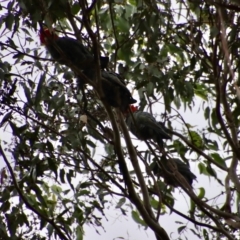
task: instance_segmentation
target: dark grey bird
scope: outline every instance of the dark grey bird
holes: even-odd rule
[[[48,31],[50,30],[46,28],[45,28],[41,30],[39,35],[41,43],[46,46],[46,48],[50,54],[52,58],[61,64],[71,67],[71,65],[73,65],[79,69],[83,70],[84,69],[94,67],[94,58],[93,54],[91,54],[89,50],[77,40],[69,37],[59,37],[56,33]],[[100,67],[103,68],[107,68],[109,62],[109,58],[107,57],[100,56]]]
[[[174,187],[178,187],[179,186],[179,182],[178,181],[174,176],[173,171],[169,165],[170,165],[170,161],[174,166],[175,164],[178,171],[186,180],[189,184],[191,187],[194,179],[195,180],[197,178],[191,171],[189,166],[188,165],[177,158],[166,159],[166,157],[162,155],[160,163],[154,162],[150,165],[151,170],[152,170],[155,175],[163,177],[165,181],[165,183],[170,185]]]
[[[104,95],[104,97],[108,104],[113,107],[118,108],[123,112],[126,112],[130,104],[136,103],[137,102],[132,96],[129,90],[126,86],[122,78],[117,74],[113,72],[101,70],[100,72],[101,76],[101,82],[102,88]],[[84,75],[91,80],[94,81],[96,80],[96,73],[95,69],[87,69],[83,71]],[[79,77],[79,85],[81,85],[81,80]]]
[[[162,150],[163,146],[163,139],[171,139],[171,137],[167,132],[165,126],[160,121],[160,123],[156,121],[156,120],[151,114],[147,112],[139,111],[137,107],[131,105],[130,108],[132,112],[132,113],[135,120],[135,124],[130,113],[127,115],[126,119],[126,123],[131,133],[141,140],[148,140],[152,139],[154,141],[159,145]]]

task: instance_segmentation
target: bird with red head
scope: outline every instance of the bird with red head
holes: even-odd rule
[[[44,28],[40,30],[39,35],[40,40],[41,44],[46,45],[50,44],[52,42],[50,41],[55,41],[59,38],[57,34],[55,32],[51,32],[48,28]]]
[[[130,108],[132,112],[133,113],[137,111],[138,111],[138,107],[133,105],[130,105]]]
[[[73,66],[81,70],[86,69],[93,69],[95,65],[94,55],[89,51],[87,47],[86,47],[77,40],[69,37],[59,37],[55,32],[50,30],[46,28],[40,30],[39,36],[41,44],[45,45],[46,48],[50,54],[52,58],[58,62],[58,63],[63,64],[70,67]],[[100,66],[102,69],[108,67],[109,58],[107,57],[100,56]]]

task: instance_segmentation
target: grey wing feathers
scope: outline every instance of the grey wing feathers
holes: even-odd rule
[[[75,65],[81,69],[92,68],[94,65],[94,56],[89,50],[89,49],[77,40],[69,37],[60,37],[62,38],[58,38],[55,42],[57,46],[61,49],[67,58],[72,61]],[[52,55],[55,59],[61,58],[61,54],[58,49],[55,49],[55,47],[51,45],[47,47]],[[109,58],[107,57],[100,56],[100,62],[101,68],[105,68],[108,66]]]
[[[192,179],[196,179],[197,177],[191,172],[190,168],[187,164],[176,158],[177,159],[173,158],[175,159],[172,159],[176,164],[179,172],[183,175],[185,176],[189,176]]]
[[[121,80],[121,78],[119,78],[118,74],[112,72],[102,71],[101,73],[102,77],[108,79],[117,84],[123,87],[126,87],[124,81]]]
[[[135,122],[133,120],[131,116],[129,116],[126,120],[127,126],[128,124],[129,129],[135,136],[141,140],[147,140],[151,139],[155,141],[162,147],[163,143],[162,139],[171,139],[171,138],[158,123],[153,116],[150,113],[138,111],[133,113],[134,118]],[[136,121],[136,126],[135,124]]]
[[[156,120],[150,113],[146,112],[136,112],[136,114],[138,117],[138,121],[141,127],[142,124],[144,127],[148,127],[152,129],[154,131],[156,131],[156,134],[160,134],[162,139],[171,139],[171,138],[166,132],[164,129]]]

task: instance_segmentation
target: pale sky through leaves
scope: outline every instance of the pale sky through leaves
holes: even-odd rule
[[[109,201],[106,205],[106,211],[105,209],[106,218],[98,212],[94,213],[98,216],[102,217],[102,224],[105,230],[98,228],[97,230],[100,234],[96,233],[95,227],[85,225],[84,228],[85,233],[84,240],[111,240],[126,239],[133,240],[156,239],[151,229],[144,230],[144,228],[133,221],[131,215],[131,208],[127,209],[129,215],[125,216],[119,210],[114,208],[119,198],[114,196],[111,200],[110,196]],[[221,195],[221,191],[225,191],[224,190],[217,181],[210,177],[203,175],[199,175],[198,163],[205,160],[202,158],[197,158],[196,154],[192,154],[189,158],[189,161],[193,159],[196,161],[190,161],[191,170],[197,177],[197,182],[194,181],[193,186],[196,196],[199,192],[198,189],[202,187],[206,192],[205,197],[208,199],[214,199],[209,204],[217,205],[221,207],[225,200]],[[187,230],[183,236],[190,240],[195,240],[199,239],[188,228],[196,228],[193,224],[173,213],[169,214],[169,210],[168,213],[160,217],[160,223],[163,228],[165,228],[171,239],[177,239],[178,237],[177,228],[187,223]],[[203,100],[195,96],[194,101],[194,106],[192,111],[187,109],[185,112],[183,107],[180,108],[179,112],[187,123],[193,126],[193,130],[200,131],[208,125],[208,121],[204,119],[203,108],[202,106]],[[174,208],[187,215],[190,203],[190,199],[180,188],[176,188],[174,192],[175,202]],[[0,142],[6,141],[11,142],[11,131],[8,127],[0,128]],[[153,110],[157,119],[160,120],[160,115],[164,110],[164,106],[161,104],[155,104]],[[181,131],[183,128],[183,123],[179,121],[174,120],[171,125],[177,130]],[[99,145],[95,154],[96,160],[101,157],[104,152],[101,145]],[[138,145],[138,149],[146,149],[145,143],[137,140],[133,140],[135,146]],[[224,182],[225,175],[221,170],[216,169],[218,178]],[[31,47],[33,49],[39,46],[39,41],[36,36],[36,40]],[[219,155],[223,157],[228,156],[228,153],[219,150]],[[221,143],[217,137],[211,135],[211,138],[217,141],[221,149]],[[4,167],[5,165],[1,156],[0,157],[0,168]],[[19,98],[26,100],[23,92],[19,92]],[[78,176],[75,181],[76,186],[80,180],[81,182],[81,176]],[[142,171],[145,172],[143,164],[141,163]],[[176,221],[182,222],[184,224],[175,224]],[[10,161],[11,157],[8,152],[6,155],[8,156]],[[177,22],[181,22],[181,17]],[[131,164],[128,160],[129,167]],[[215,198],[218,194],[220,197]],[[173,111],[171,115],[175,115]],[[167,141],[168,145],[171,141]],[[136,138],[132,135],[133,139]],[[36,35],[38,33],[32,33]],[[177,157],[176,153],[174,156]],[[175,2],[173,4],[174,7]]]
[[[135,240],[154,239],[154,235],[151,229],[144,230],[144,227],[138,227],[136,223],[131,219],[131,213],[129,213],[130,216],[124,216],[112,207],[105,213],[109,221],[103,220],[105,229],[105,231],[99,229],[100,235],[97,234],[92,226],[88,227],[85,227],[86,235],[86,240],[96,239],[103,240],[120,240],[122,236],[124,239]],[[191,170],[197,177],[198,182],[194,181],[193,185],[196,195],[198,192],[198,188],[201,187],[205,188],[206,192],[206,198],[210,199],[213,198],[221,192],[222,188],[213,178],[209,178],[208,176],[200,175],[197,165],[199,161],[194,162],[196,163],[190,162]],[[188,110],[185,112],[183,108],[179,110],[185,121],[193,126],[197,126],[194,130],[206,127],[207,123],[203,116],[203,112],[198,110],[202,103],[201,99],[195,97],[195,106],[192,112]],[[172,239],[177,239],[178,235],[177,232],[177,228],[185,224],[175,224],[176,221],[187,223],[187,220],[183,219],[174,213],[169,215],[167,214],[160,217],[161,226],[166,230]],[[190,203],[189,197],[179,188],[176,188],[174,193],[175,201],[174,208],[188,216],[187,210],[188,211]],[[184,234],[188,239],[195,240],[200,239],[189,230]],[[153,109],[155,114],[160,114],[164,109],[160,103],[159,106]],[[138,149],[141,147],[145,148],[145,143],[139,141],[135,141],[135,147],[138,143]],[[224,199],[220,196],[214,204],[224,204]],[[182,128],[181,124],[174,122],[172,125],[178,129]],[[220,173],[223,171],[217,171],[219,179],[222,179],[226,176]],[[186,226],[194,228],[192,223],[188,223]]]
[[[138,224],[133,221],[131,216],[131,212],[130,208],[127,216],[122,215],[120,211],[115,209],[113,204],[105,204],[110,207],[105,212],[107,220],[103,217],[102,224],[105,228],[105,232],[102,228],[96,229],[100,232],[100,236],[92,226],[84,226],[85,234],[85,240],[99,239],[100,240],[117,240],[119,236],[129,240],[152,239],[154,235],[151,229],[144,230],[143,226],[138,228]],[[197,165],[199,161],[194,162],[190,162],[191,170],[197,177],[198,182],[194,181],[193,186],[197,195],[199,187],[204,187],[206,191],[206,198],[210,199],[219,194],[221,187],[214,179],[200,174]],[[188,109],[185,113],[183,107],[179,111],[184,118],[185,122],[196,127],[194,130],[206,127],[206,122],[201,111],[197,112],[202,103],[201,99],[195,97],[195,106],[192,112]],[[183,225],[176,224],[175,221],[186,223],[188,221],[178,216],[174,213],[170,214],[167,214],[160,217],[160,223],[170,235],[171,232],[171,239],[176,239],[178,235],[177,232],[177,228]],[[187,212],[189,208],[190,201],[188,196],[184,194],[180,188],[176,188],[174,193],[175,201],[174,209],[175,208],[188,216]],[[5,140],[10,141],[10,133],[0,128],[1,140]],[[153,109],[155,115],[160,115],[164,109],[162,104],[157,104],[159,105]],[[189,230],[184,234],[188,239],[195,240],[199,239]],[[137,140],[133,140],[135,146],[138,145],[138,149],[142,148],[146,149],[145,143]],[[172,125],[177,129],[182,129],[181,124],[176,121]],[[101,156],[103,152],[99,146],[94,156]],[[216,204],[224,203],[224,199],[220,196],[215,203]],[[118,203],[118,198],[114,196],[114,202]],[[224,175],[218,174],[219,178],[223,179]],[[193,227],[193,225],[189,222],[188,227]],[[100,216],[102,215],[96,211],[96,215]],[[80,179],[78,178],[75,183],[76,185]],[[1,161],[1,166],[4,166],[2,159]],[[160,120],[159,116],[155,117]],[[168,139],[168,144],[171,142]],[[136,138],[132,135],[133,139]],[[143,171],[145,171],[143,166]],[[24,98],[23,94],[22,98]]]

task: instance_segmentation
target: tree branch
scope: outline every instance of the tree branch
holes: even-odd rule
[[[237,176],[236,171],[237,171],[238,159],[240,159],[240,148],[238,140],[237,131],[234,123],[232,114],[227,100],[226,91],[227,81],[222,82],[222,86],[221,88],[218,81],[216,81],[217,90],[217,93],[218,115],[220,119],[220,123],[227,139],[229,143],[234,151],[234,155],[229,169],[229,175],[234,184],[238,191],[239,193],[240,191],[240,183]],[[226,34],[226,30],[224,26],[224,23],[222,15],[221,10],[222,9],[218,8],[218,13],[220,21],[220,26],[221,30],[220,33],[222,44],[222,49],[223,47],[225,61],[227,64],[230,75],[232,79],[233,81],[234,79],[234,73],[231,66],[230,59],[229,55],[230,56],[227,44]],[[220,110],[220,102],[222,99],[223,106],[225,111],[226,119],[228,123],[231,133],[232,138],[231,139],[230,135],[225,127],[221,117]],[[238,91],[238,86],[235,85],[236,91]]]
[[[188,139],[184,137],[184,136],[177,132],[173,131],[169,129],[169,133],[179,137],[181,139],[190,147],[196,152],[205,158],[210,162],[214,164],[221,169],[225,171],[228,171],[228,168],[223,166],[224,165],[222,165],[215,161],[201,150],[189,141],[188,140]]]
[[[50,224],[52,225],[56,232],[59,236],[61,239],[65,240],[69,240],[62,232],[59,227],[55,224],[54,220],[48,218],[42,213],[38,210],[33,207],[28,201],[24,194],[22,193],[16,180],[15,175],[11,166],[2,148],[1,143],[0,146],[0,153],[2,156],[7,166],[10,173],[11,177],[13,181],[14,186],[19,195],[19,196],[27,207],[33,212]]]
[[[148,191],[143,177],[141,171],[140,167],[138,163],[137,156],[134,148],[132,144],[130,136],[122,116],[122,114],[119,110],[118,118],[119,116],[121,128],[125,139],[129,154],[131,161],[137,176],[139,182],[141,187],[143,198],[144,205],[146,209],[148,216],[148,221],[144,217],[144,219],[149,225],[152,230],[160,236],[156,237],[163,237],[163,239],[169,239],[168,235],[167,234],[163,228],[157,223],[151,208],[150,204]],[[142,212],[142,216],[144,216],[143,214]],[[136,197],[138,196],[133,196]]]

